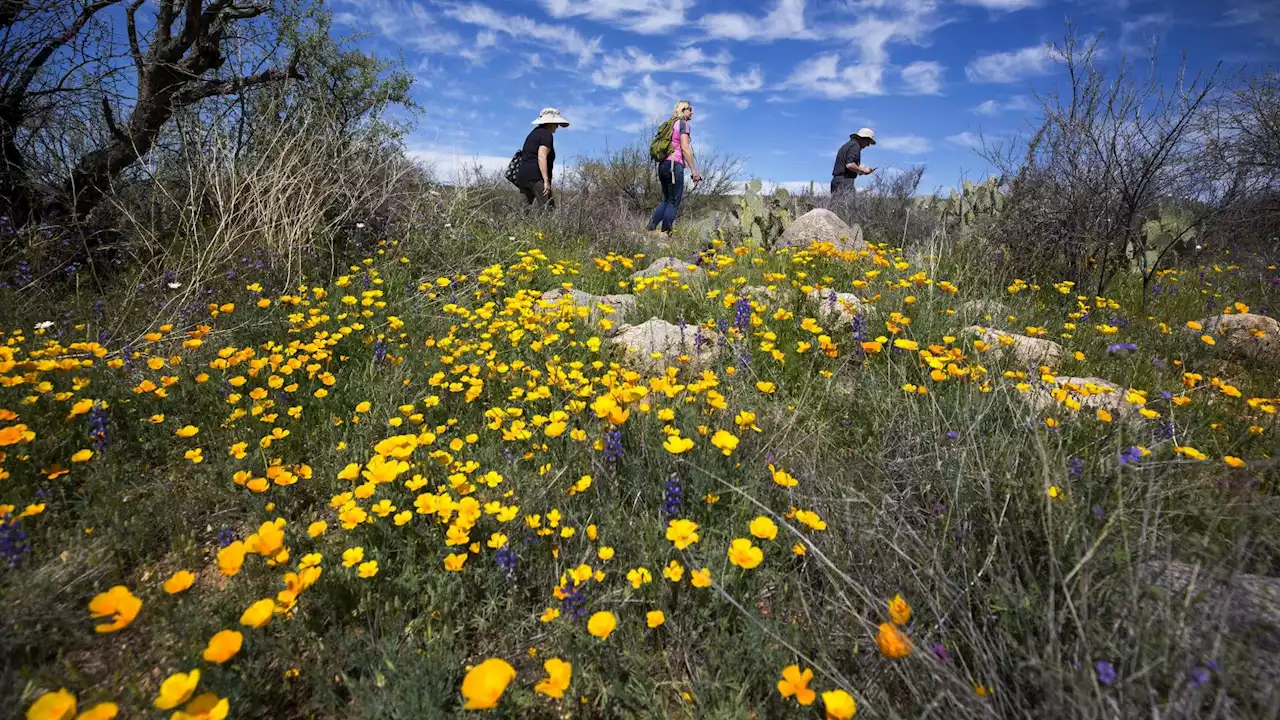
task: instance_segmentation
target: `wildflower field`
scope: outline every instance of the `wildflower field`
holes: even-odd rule
[[[168,278],[149,278],[136,294],[155,304],[152,325],[118,323],[110,299],[71,297],[56,307],[33,307],[7,294],[0,345],[0,692],[5,716],[41,718],[430,718],[492,713],[504,717],[1130,717],[1264,716],[1277,709],[1275,625],[1238,633],[1223,609],[1160,585],[1158,568],[1176,561],[1215,572],[1280,575],[1276,453],[1277,368],[1244,356],[1215,317],[1275,312],[1277,268],[1219,258],[1163,271],[1145,298],[1137,281],[1117,280],[1106,299],[1069,283],[995,282],[981,256],[959,247],[909,255],[883,241],[850,250],[823,243],[777,251],[718,243],[694,266],[692,238],[661,271],[643,274],[663,252],[596,253],[531,227],[502,244],[489,264],[438,274],[414,237],[375,241],[330,283],[281,279],[251,265],[177,309]],[[679,342],[652,346],[658,328]]]

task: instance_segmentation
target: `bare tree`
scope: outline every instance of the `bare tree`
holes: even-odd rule
[[[1197,229],[1239,195],[1231,175],[1208,161],[1198,121],[1208,101],[1221,86],[1218,70],[1189,78],[1184,67],[1167,83],[1157,70],[1154,48],[1144,73],[1122,56],[1109,73],[1102,66],[1097,37],[1081,46],[1070,28],[1064,42],[1048,50],[1065,70],[1069,81],[1067,92],[1040,95],[1042,120],[1029,140],[985,148],[984,156],[1003,173],[1008,198],[1006,215],[996,227],[996,241],[1005,246],[1016,265],[1068,275],[1075,282],[1096,281],[1095,291],[1101,295],[1117,272],[1128,267],[1140,270],[1146,284],[1181,237],[1153,248],[1143,225],[1161,214],[1163,205],[1175,205],[1190,218],[1183,227]]]
[[[297,18],[301,16],[301,5],[278,9],[269,2],[224,0],[35,0],[0,0],[0,209],[17,227],[33,221],[82,219],[110,192],[113,182],[151,150],[166,123],[181,110],[209,98],[232,96],[254,87],[300,78]],[[68,144],[57,139],[67,117],[96,121],[99,130]],[[125,43],[117,42],[121,23]]]

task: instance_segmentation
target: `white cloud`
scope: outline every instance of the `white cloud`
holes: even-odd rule
[[[1174,18],[1170,13],[1149,13],[1126,19],[1121,22],[1121,32],[1118,44],[1121,50],[1127,54],[1140,57],[1147,54],[1150,50],[1153,43],[1158,43],[1173,24]]]
[[[1041,4],[1040,0],[958,0],[961,4],[981,7],[990,10],[1011,12],[1027,8],[1037,7]]]
[[[977,57],[966,66],[966,77],[972,83],[1013,83],[1031,77],[1045,75],[1052,71],[1054,64],[1054,55],[1048,45],[1035,45],[1012,51],[995,53]]]
[[[459,184],[475,178],[477,170],[484,173],[503,172],[512,158],[506,157],[469,153],[453,147],[442,148],[432,147],[409,147],[407,154],[412,160],[432,167],[437,177],[444,181]],[[560,170],[559,163],[556,170]]]
[[[963,132],[946,137],[948,141],[958,146],[973,149],[982,148],[982,138],[968,131]]]
[[[541,23],[523,16],[502,14],[486,6],[477,3],[447,6],[443,12],[447,17],[461,23],[478,26],[499,33],[503,33],[518,41],[534,40],[542,44],[545,49],[558,51],[578,57],[580,65],[584,65],[600,52],[600,38],[586,39],[573,28],[566,26]]]
[[[938,25],[936,0],[863,0],[849,5],[847,9],[859,11],[858,19],[852,25],[833,22],[825,23],[823,36],[855,46],[856,58],[844,64],[839,54],[832,52],[821,54],[800,63],[793,72],[786,86],[833,99],[843,99],[860,95],[877,95],[883,93],[882,80],[889,61],[888,46],[892,43],[922,44]],[[917,91],[930,90],[930,83],[939,79],[941,67],[931,63],[913,63],[908,82],[913,80],[919,84]]]
[[[876,146],[887,150],[909,155],[917,155],[929,152],[933,148],[928,139],[913,135],[877,138]]]
[[[353,27],[374,29],[387,38],[404,44],[423,52],[437,52],[448,53],[457,51],[463,44],[461,38],[456,34],[439,26],[436,19],[421,4],[400,0],[346,0],[346,4],[355,6],[357,11],[335,13],[335,22]]]
[[[628,47],[622,51],[605,55],[601,64],[592,74],[592,81],[599,86],[614,89],[621,88],[633,76],[660,73],[680,73],[697,75],[714,81],[718,90],[729,93],[738,94],[760,90],[764,85],[763,73],[755,66],[744,73],[735,74],[729,69],[734,59],[728,52],[722,51],[715,55],[707,55],[700,48],[689,46],[681,49],[660,59],[637,47]]]
[[[932,61],[918,61],[907,65],[901,72],[902,79],[911,93],[931,95],[939,93],[944,69],[939,63]]]
[[[685,11],[693,5],[693,0],[539,0],[547,13],[556,18],[583,17],[596,21],[608,23],[642,34],[660,34],[681,26],[686,22]]]
[[[1000,112],[1001,106],[999,102],[995,100],[987,100],[972,109],[972,111],[980,115],[991,116],[998,114]]]
[[[1019,95],[1004,101],[992,99],[983,102],[971,109],[976,114],[987,116],[994,116],[1004,112],[1031,110],[1035,107],[1030,97]]]
[[[861,95],[878,95],[882,93],[881,86],[883,67],[878,64],[853,64],[841,66],[839,56],[834,53],[825,53],[803,61],[796,67],[786,82],[786,86],[832,99],[845,99]]]
[[[645,122],[650,122],[669,115],[674,106],[675,100],[672,89],[655,83],[651,76],[646,73],[641,80],[638,86],[622,94],[621,99],[623,105],[627,108],[635,111],[640,114]]]
[[[754,40],[799,39],[813,37],[814,33],[806,29],[805,16],[806,0],[777,0],[774,9],[762,18],[750,16],[740,13],[714,13],[703,16],[698,23],[712,38],[740,41]]]

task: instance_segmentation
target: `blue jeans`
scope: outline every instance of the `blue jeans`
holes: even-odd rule
[[[668,160],[661,163],[658,170],[662,191],[663,200],[655,210],[647,226],[647,230],[654,230],[661,223],[662,231],[671,232],[679,207],[683,200],[684,188],[684,175],[685,165]]]

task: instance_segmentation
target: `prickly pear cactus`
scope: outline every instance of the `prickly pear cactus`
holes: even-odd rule
[[[786,189],[779,189],[768,195],[762,194],[763,186],[760,180],[754,179],[746,185],[732,214],[737,218],[736,227],[728,228],[721,237],[729,242],[750,240],[770,249],[791,222],[793,201]]]
[[[981,183],[975,183],[969,180],[964,181],[959,194],[953,188],[948,199],[939,201],[943,218],[948,224],[956,227],[962,235],[970,233],[979,224],[997,218],[1004,211],[1005,199],[999,188],[999,179],[993,176]]]

